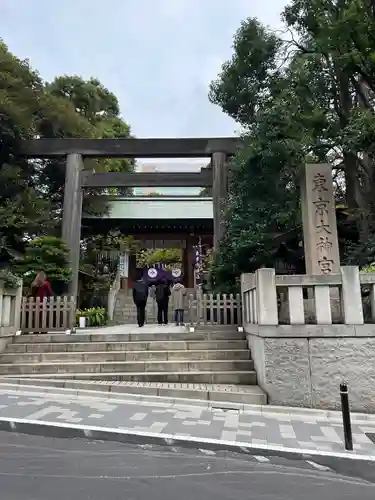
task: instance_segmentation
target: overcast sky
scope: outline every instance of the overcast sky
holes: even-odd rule
[[[130,124],[133,133],[138,137],[231,136],[239,127],[217,107],[209,103],[207,95],[209,82],[217,75],[223,62],[232,56],[232,38],[241,21],[250,16],[256,16],[264,23],[276,28],[280,27],[279,15],[287,1],[280,0],[106,0],[0,0],[0,35],[13,53],[22,58],[28,58],[44,79],[51,80],[57,75],[76,74],[85,78],[96,77],[118,97],[123,118]]]

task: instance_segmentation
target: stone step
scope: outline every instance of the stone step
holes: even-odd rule
[[[205,402],[211,402],[217,406],[230,407],[233,403],[241,405],[267,405],[267,397],[263,390],[257,385],[202,384],[164,383],[142,382],[122,382],[81,380],[72,380],[28,378],[14,379],[6,378],[6,385],[2,383],[3,387],[7,388],[8,384],[19,390],[28,390],[29,386],[40,392],[62,390],[78,391],[83,395],[91,395],[101,397],[125,398],[130,397],[152,397],[165,398],[174,402],[190,400],[192,404],[201,404]]]
[[[198,341],[203,340],[207,341],[212,340],[245,340],[245,333],[234,331],[229,333],[225,330],[202,331],[188,332],[184,330],[175,332],[171,332],[167,330],[164,332],[160,329],[154,332],[136,333],[123,333],[109,334],[101,333],[95,334],[75,333],[70,335],[64,334],[41,334],[22,335],[15,337],[15,343],[55,343],[60,342],[64,343],[81,342],[142,342],[159,340],[160,341]]]
[[[0,364],[0,375],[40,374],[73,373],[79,372],[92,374],[95,373],[102,375],[106,373],[129,372],[139,373],[146,372],[202,372],[217,371],[221,372],[236,371],[252,371],[254,367],[252,360],[215,360],[207,361],[203,360],[187,361],[141,361],[95,362],[53,362],[46,363]]]
[[[174,350],[170,351],[166,350],[156,351],[157,350],[127,351],[66,352],[36,353],[5,353],[0,356],[0,364],[16,364],[54,362],[66,363],[67,362],[106,362],[129,361],[141,361],[154,360],[165,361],[178,360],[182,361],[201,360],[249,360],[249,351],[245,349],[239,350],[212,350]]]
[[[208,341],[204,340],[200,341],[189,340],[185,341],[162,341],[157,340],[153,341],[125,342],[74,342],[76,335],[71,337],[64,335],[64,340],[73,340],[73,342],[51,342],[53,343],[40,342],[30,343],[32,342],[22,343],[19,341],[7,345],[6,353],[12,354],[19,353],[81,352],[87,353],[92,352],[120,351],[124,352],[131,351],[157,351],[166,350],[170,351],[174,350],[178,351],[191,350],[240,350],[247,349],[247,344],[246,340],[220,340]],[[21,336],[19,340],[30,337]],[[31,336],[34,338],[40,337],[38,336]]]
[[[39,379],[65,379],[87,381],[87,380],[96,381],[130,381],[140,383],[174,383],[197,384],[223,384],[256,385],[256,373],[253,371],[207,371],[209,372],[200,371],[192,372],[172,372],[168,373],[162,372],[145,372],[131,373],[127,372],[105,373],[64,373],[42,374],[37,375]],[[23,375],[17,374],[17,378],[22,379],[27,379],[31,375]],[[5,381],[13,376],[3,376],[2,380]]]

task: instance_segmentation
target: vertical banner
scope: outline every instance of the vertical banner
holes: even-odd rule
[[[119,263],[120,277],[123,278],[128,278],[129,270],[129,253],[127,252],[120,254]]]

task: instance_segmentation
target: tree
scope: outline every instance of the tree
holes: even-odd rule
[[[42,232],[50,227],[49,212],[49,201],[43,197],[37,188],[36,169],[35,163],[21,158],[18,155],[20,140],[32,138],[35,133],[35,117],[38,111],[39,103],[38,97],[42,91],[42,82],[38,74],[31,69],[28,61],[21,61],[9,52],[7,47],[0,39],[0,142],[1,146],[0,155],[0,238],[4,245],[17,248],[21,245],[25,234],[33,234]]]
[[[206,187],[201,189],[199,195],[199,196],[204,197],[212,197],[212,186],[208,187]],[[212,166],[210,162],[209,164],[202,168],[204,168],[208,169],[212,168]]]
[[[181,264],[182,258],[181,248],[166,248],[164,249],[146,250],[142,250],[138,253],[137,258],[137,264],[142,267],[151,266],[158,264],[163,264],[167,266],[171,266],[175,264]]]
[[[30,271],[25,278],[27,286],[38,268],[42,266],[51,279],[64,283],[70,274],[69,268],[64,271],[57,244],[61,231],[62,207],[65,176],[65,160],[27,160],[20,156],[20,144],[23,139],[72,137],[103,138],[130,137],[130,126],[121,118],[117,98],[96,79],[85,80],[75,76],[59,76],[52,82],[43,82],[37,72],[32,69],[28,61],[22,61],[9,52],[5,44],[0,41],[0,247],[13,248],[26,253],[26,261],[17,269],[23,273]],[[125,171],[134,169],[134,161],[126,159],[105,159],[85,164],[86,168],[93,168],[97,171]],[[85,192],[84,207],[85,212],[103,213],[107,207],[105,202],[94,200],[91,196],[102,192],[92,189]],[[104,192],[111,194],[121,193],[130,194],[132,189],[117,190],[109,189]],[[48,263],[48,254],[58,261]],[[60,268],[59,273],[54,267],[55,263]],[[45,235],[50,235],[44,240]]]
[[[224,291],[233,291],[240,273],[255,268],[270,255],[270,244],[275,233],[289,230],[299,222],[299,207],[297,195],[297,185],[298,167],[305,153],[301,145],[304,138],[304,131],[300,123],[295,123],[295,112],[302,97],[297,94],[289,84],[294,73],[284,74],[278,69],[277,58],[280,41],[276,36],[266,30],[255,20],[249,20],[248,24],[243,23],[235,38],[235,55],[230,63],[224,64],[221,76],[211,85],[210,98],[213,102],[219,104],[245,127],[247,119],[248,125],[244,139],[247,145],[244,151],[232,160],[230,165],[231,173],[231,180],[227,211],[227,231],[219,252],[213,258],[213,282]],[[233,95],[234,81],[241,90]],[[252,75],[262,79],[258,86]],[[295,105],[290,107],[288,103],[292,98]],[[240,64],[240,54],[245,60],[244,64]],[[263,86],[266,80],[269,87]]]
[[[356,221],[360,240],[349,260],[364,264],[373,258],[375,247],[374,228],[375,230],[373,190],[375,182],[374,167],[375,110],[374,106],[375,78],[375,52],[374,3],[368,0],[358,0],[354,2],[347,0],[316,0],[309,2],[302,0],[296,0],[285,10],[284,18],[288,26],[299,33],[300,40],[296,45],[303,55],[310,54],[321,62],[322,69],[328,76],[325,94],[330,98],[331,126],[332,149],[329,156],[340,163],[340,169],[345,179],[345,192],[346,202]]]
[[[24,260],[15,266],[15,271],[23,278],[24,286],[29,287],[38,272],[42,271],[46,273],[47,277],[53,286],[57,286],[59,288],[70,281],[71,277],[71,269],[69,268],[68,249],[64,242],[59,238],[51,236],[44,236],[33,239],[26,245]]]
[[[96,79],[92,78],[87,81],[77,76],[58,77],[52,82],[45,85],[44,105],[39,129],[42,136],[51,137],[121,138],[130,138],[130,127],[122,119],[119,114],[119,105],[116,96],[108,90]],[[65,160],[47,160],[42,162],[40,180],[48,196],[54,202],[54,209],[58,215],[62,208],[65,173]],[[134,160],[124,159],[102,159],[97,161],[91,160],[89,167],[99,171],[132,171],[134,167]],[[88,196],[84,200],[84,212],[89,213],[101,213],[106,210],[106,204],[93,202],[93,195],[102,194],[103,190],[89,189],[85,191]],[[104,190],[108,194],[120,194],[127,195],[132,193],[132,189],[126,188],[121,190],[111,189]]]
[[[274,234],[300,226],[298,177],[301,164],[308,162],[330,161],[333,165],[338,199],[345,197],[346,204],[357,222],[360,243],[348,258],[365,264],[375,253],[375,240],[372,244],[374,203],[371,191],[375,188],[373,172],[374,116],[374,55],[375,51],[373,13],[366,1],[295,0],[285,11],[283,18],[288,28],[292,28],[299,38],[284,40],[253,18],[243,22],[234,39],[234,54],[231,60],[223,65],[220,75],[211,85],[209,98],[242,125],[247,148],[231,164],[232,178],[227,214],[228,231],[218,254],[214,256],[213,273],[219,286],[234,287],[240,272],[253,270],[260,261],[266,261],[269,256]]]

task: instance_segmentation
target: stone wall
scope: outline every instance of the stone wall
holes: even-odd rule
[[[339,384],[344,381],[348,383],[352,411],[375,412],[375,325],[288,325],[266,326],[247,324],[245,329],[258,377],[258,384],[268,395],[270,404],[293,406],[301,406],[325,409],[338,409],[340,405]]]

